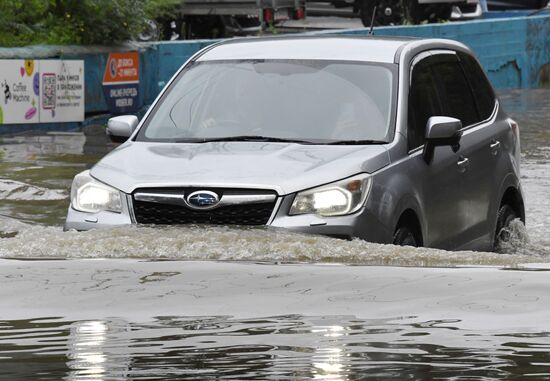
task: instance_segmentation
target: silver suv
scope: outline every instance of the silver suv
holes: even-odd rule
[[[205,48],[184,64],[159,96],[140,123],[134,115],[111,118],[106,131],[113,140],[126,141],[89,170],[75,176],[65,228],[81,230],[125,224],[175,224],[269,225],[298,231],[342,237],[358,237],[375,242],[436,247],[447,249],[493,250],[501,230],[514,219],[525,217],[519,174],[520,151],[518,126],[503,110],[480,65],[466,46],[451,40],[366,37],[289,37],[226,41]]]

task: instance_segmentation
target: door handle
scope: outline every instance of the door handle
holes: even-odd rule
[[[491,152],[493,155],[497,155],[500,148],[500,142],[497,140],[492,140],[491,144],[490,145]]]
[[[464,157],[460,156],[459,161],[458,159],[457,165],[459,169],[460,172],[465,172],[467,168],[469,165],[469,159]]]

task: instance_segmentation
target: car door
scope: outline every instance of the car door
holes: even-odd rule
[[[464,192],[464,180],[467,172],[461,162],[461,151],[454,152],[450,146],[436,146],[432,162],[428,165],[424,160],[422,154],[425,139],[426,123],[431,116],[445,116],[445,102],[441,95],[440,77],[436,75],[436,64],[447,54],[438,51],[421,53],[412,61],[408,109],[408,120],[407,137],[409,153],[409,175],[419,187],[419,197],[424,214],[425,227],[424,238],[425,245],[439,248],[452,249],[461,243],[459,236],[464,228],[468,200]],[[450,57],[456,59],[454,53]]]
[[[466,187],[466,191],[470,196],[470,222],[468,234],[471,240],[462,247],[465,249],[491,249],[491,243],[494,233],[494,222],[500,202],[498,198],[501,183],[506,173],[504,166],[501,161],[507,133],[510,129],[508,123],[504,120],[496,120],[496,97],[488,80],[476,60],[468,54],[459,51],[457,55],[472,92],[472,98],[475,102],[477,117],[476,121],[470,125],[463,127],[462,143],[464,148],[464,155],[468,157],[471,162],[469,180]]]
[[[476,97],[471,84],[475,78],[466,75],[466,66],[461,65],[458,52],[449,51],[438,55],[434,60],[432,68],[437,81],[444,115],[455,118],[460,119],[462,123],[462,137],[460,143],[458,163],[461,180],[461,190],[465,199],[462,203],[460,220],[460,224],[457,228],[458,249],[487,249],[490,243],[488,219],[491,197],[493,197],[492,164],[495,160],[492,156],[491,142],[494,137],[492,125],[488,120],[492,111],[487,112],[487,94],[482,91],[478,91],[480,99],[476,103]],[[480,110],[482,104],[484,108],[482,118]],[[480,77],[474,80],[481,81]],[[475,83],[476,89],[479,84]]]

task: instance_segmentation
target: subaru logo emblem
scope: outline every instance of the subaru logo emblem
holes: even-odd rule
[[[195,209],[207,209],[215,207],[220,201],[218,195],[214,192],[202,190],[191,193],[186,200],[189,206]]]

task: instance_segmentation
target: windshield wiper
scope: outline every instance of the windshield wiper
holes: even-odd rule
[[[196,143],[219,142],[234,142],[238,141],[247,142],[274,142],[293,143],[315,145],[358,145],[381,144],[386,144],[389,142],[377,140],[342,140],[323,142],[316,142],[307,140],[287,138],[283,138],[255,135],[241,135],[237,136],[218,137],[206,138],[185,138],[173,140],[177,143]]]
[[[264,136],[248,135],[243,135],[241,136],[218,137],[208,138],[196,138],[180,139],[176,141],[179,142],[203,143],[210,142],[231,142],[235,141],[258,142],[284,142],[289,143],[310,144],[314,144],[313,142],[306,140],[281,138]]]
[[[361,145],[380,144],[386,144],[389,142],[377,140],[337,140],[339,141],[335,141],[326,143],[328,145]]]

